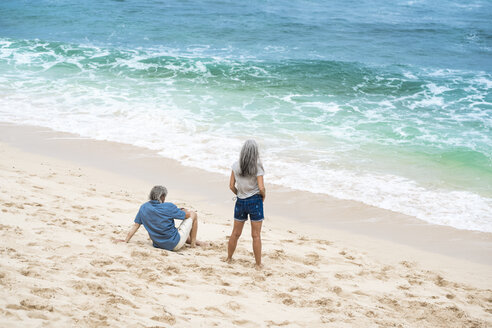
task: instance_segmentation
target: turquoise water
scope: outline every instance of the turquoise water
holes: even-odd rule
[[[163,156],[175,159],[184,164],[227,174],[245,138],[254,137],[260,144],[269,183],[351,199],[415,216],[428,222],[475,230],[492,231],[492,26],[492,5],[490,1],[473,1],[463,4],[458,1],[355,1],[322,2],[296,1],[105,1],[101,3],[96,1],[4,1],[0,3],[0,121],[34,124],[98,139],[124,142],[156,150]]]

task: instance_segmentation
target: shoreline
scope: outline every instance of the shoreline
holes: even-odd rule
[[[301,224],[313,228],[330,229],[385,241],[425,251],[466,260],[481,264],[492,265],[492,233],[458,229],[451,227],[431,224],[410,216],[349,200],[342,200],[326,195],[294,190],[269,184],[266,175],[267,197],[265,204],[266,216],[282,220],[287,219],[295,224]],[[228,188],[228,177],[220,174],[184,166],[174,160],[161,157],[154,151],[126,144],[83,138],[76,135],[52,130],[48,128],[24,125],[23,126],[0,122],[0,141],[25,151],[98,168],[153,184],[162,183],[166,185],[172,194],[191,203],[208,207],[226,217],[232,217],[233,197]]]
[[[343,229],[328,228],[315,220],[304,222],[296,213],[307,213],[301,208],[285,217],[272,206],[268,206],[262,233],[264,270],[255,271],[249,230],[246,226],[231,264],[225,263],[228,236],[232,228],[232,200],[223,183],[227,178],[210,175],[157,158],[146,152],[123,145],[83,139],[42,129],[2,125],[0,131],[0,254],[0,326],[15,327],[21,321],[25,327],[79,326],[86,327],[156,326],[321,327],[488,327],[492,321],[491,264],[464,260],[459,256],[442,255],[425,248],[411,246]],[[114,243],[112,238],[124,238],[138,210],[157,178],[167,181],[169,201],[199,211],[199,239],[209,242],[206,246],[170,252],[154,248],[145,230],[141,228],[128,244]],[[364,215],[382,215],[378,209],[365,208],[333,200],[332,206],[346,206],[331,209],[341,215],[348,212],[348,222],[359,222]],[[456,240],[444,240],[438,233],[433,242],[448,245],[454,241],[454,251],[465,245],[472,251],[487,254],[490,244],[484,239],[475,244],[465,236]],[[388,218],[366,224],[381,227],[416,238],[414,227],[397,219],[391,226],[384,222],[395,216],[387,212]],[[270,188],[266,202],[291,201],[295,192]],[[316,204],[317,198],[311,196],[309,205]],[[187,190],[188,182],[197,189]]]

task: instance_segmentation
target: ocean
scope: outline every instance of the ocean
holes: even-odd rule
[[[266,172],[266,183],[353,200],[414,216],[426,222],[492,233],[492,1],[429,0],[399,1],[310,1],[306,0],[246,1],[152,1],[148,0],[94,1],[34,1],[2,0],[0,4],[0,121],[41,126],[90,138],[126,143],[155,150],[164,157],[174,159],[187,166],[228,174],[245,139],[257,139]]]

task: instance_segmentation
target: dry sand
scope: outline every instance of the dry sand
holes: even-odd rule
[[[152,186],[148,181],[53,157],[26,152],[5,143],[0,143],[0,327],[98,327],[103,326],[144,327],[192,327],[228,326],[249,327],[492,327],[492,267],[488,261],[469,261],[363,235],[301,224],[284,217],[267,215],[262,235],[264,271],[255,271],[248,223],[238,244],[234,264],[225,263],[227,237],[232,229],[231,201],[214,203],[171,189],[168,198],[178,205],[198,210],[200,223],[198,239],[210,241],[210,246],[193,249],[186,247],[176,253],[153,248],[146,232],[142,227],[128,244],[114,244],[111,238],[124,238],[138,209]],[[490,255],[490,235],[479,234],[478,250]]]

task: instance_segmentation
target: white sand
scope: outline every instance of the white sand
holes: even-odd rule
[[[262,236],[264,271],[255,272],[248,223],[238,245],[233,265],[224,263],[227,239],[233,222],[223,204],[211,204],[170,191],[168,200],[199,211],[199,239],[209,241],[211,246],[193,249],[187,247],[175,253],[153,248],[143,226],[128,244],[113,244],[111,238],[124,238],[140,205],[144,202],[152,185],[144,181],[67,161],[22,151],[0,142],[0,327],[96,327],[105,326],[126,327],[161,326],[192,327],[228,326],[249,327],[492,327],[492,266],[436,254],[381,240],[297,223],[281,217],[266,217]]]

